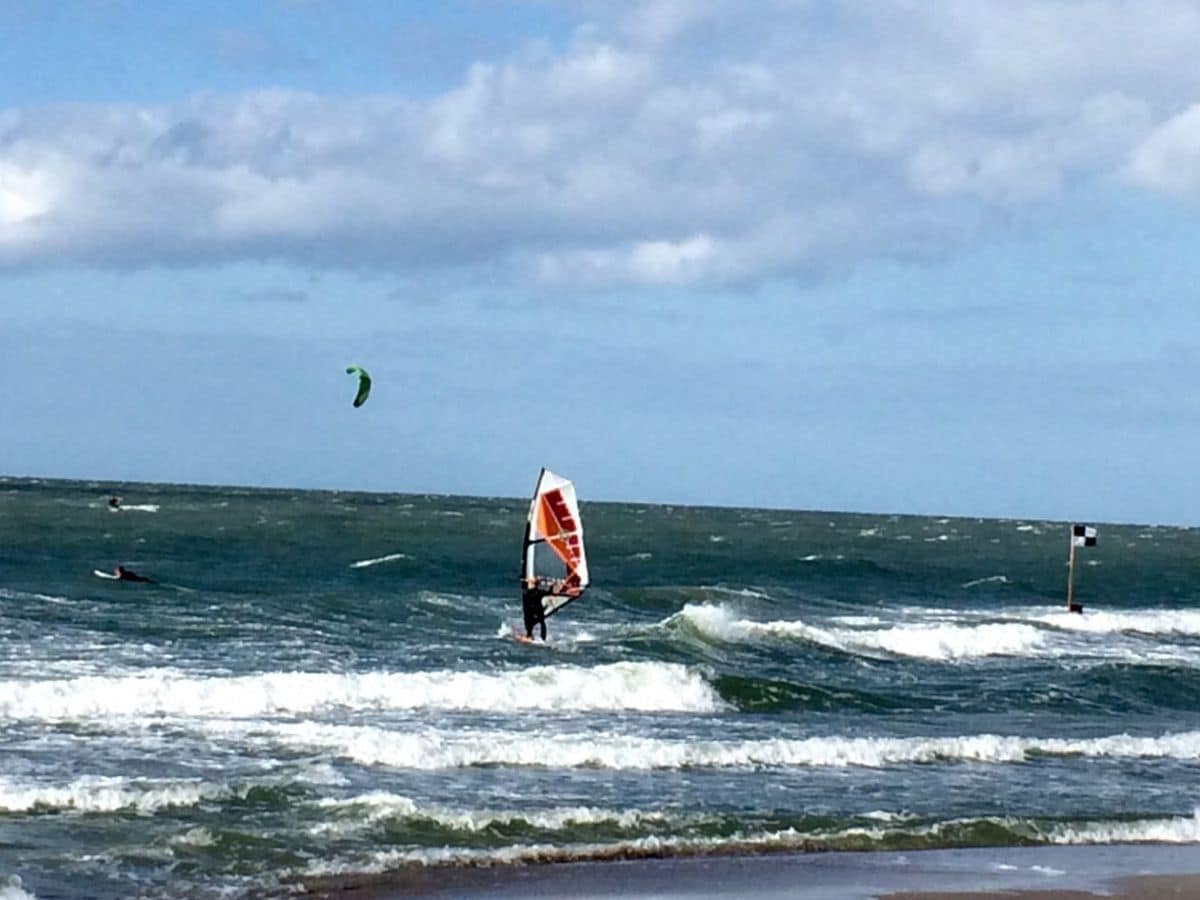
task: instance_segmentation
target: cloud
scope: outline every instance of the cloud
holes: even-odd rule
[[[1186,195],[1200,194],[1200,102],[1166,121],[1133,150],[1129,165],[1129,175],[1137,183],[1163,193]]]
[[[580,3],[592,15],[563,49],[533,43],[511,58],[476,62],[453,90],[429,98],[385,94],[340,98],[276,88],[228,96],[193,96],[168,105],[73,105],[16,109],[0,114],[0,266],[11,268],[76,264],[114,268],[273,259],[302,266],[393,270],[411,275],[441,269],[479,280],[559,284],[715,286],[825,277],[869,259],[933,257],[984,237],[1073,186],[1123,177],[1132,186],[1177,194],[1200,189],[1200,107],[1190,107],[1200,86],[1200,11],[1183,0],[973,0],[948,6],[905,0],[856,5],[766,0],[752,18],[733,0],[653,0],[633,7]],[[229,32],[223,38],[227,55],[258,63],[275,51],[253,35]]]

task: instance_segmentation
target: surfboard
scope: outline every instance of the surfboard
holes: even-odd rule
[[[528,637],[522,633],[520,626],[514,625],[512,629],[512,637],[517,643],[542,647],[549,647],[548,642],[533,638]]]
[[[98,569],[94,569],[93,574],[98,577],[111,580],[119,580],[120,577],[110,572],[103,571]]]

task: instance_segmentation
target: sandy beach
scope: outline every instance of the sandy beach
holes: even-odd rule
[[[301,896],[334,900],[386,900],[411,897],[573,898],[730,898],[735,897],[858,900],[969,900],[1021,897],[1030,900],[1070,900],[1093,897],[1110,897],[1140,900],[1163,897],[1200,897],[1200,846],[1112,845],[1068,847],[986,848],[908,852],[788,854],[470,868],[416,868],[385,875],[314,879],[305,883]]]

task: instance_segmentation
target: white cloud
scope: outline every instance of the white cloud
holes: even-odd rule
[[[679,241],[643,241],[635,245],[632,250],[629,272],[633,279],[652,284],[686,284],[700,282],[710,276],[717,264],[717,247],[709,236],[701,234]]]
[[[1129,174],[1135,182],[1155,190],[1175,194],[1200,194],[1200,102],[1171,118],[1155,130],[1132,152],[1129,165]]]
[[[728,13],[728,5],[723,3],[699,3],[694,0],[648,0],[635,6],[625,19],[624,30],[634,42],[645,44],[664,44],[679,38],[690,28],[709,18],[719,18],[723,12]]]
[[[575,283],[723,284],[777,277],[815,278],[867,258],[936,254],[976,237],[1026,204],[1052,199],[1063,186],[1126,174],[1130,184],[1178,194],[1200,188],[1200,35],[1200,11],[1184,0],[970,0],[948,6],[911,0],[837,5],[790,0],[763,0],[753,17],[732,0],[648,0],[633,8],[587,5],[595,17],[567,47],[474,64],[457,89],[425,100],[393,96],[328,97],[282,90],[189,98],[167,106],[102,105],[22,109],[0,115],[0,266],[200,264],[211,261],[277,259],[312,266],[418,269],[428,267]]]
[[[48,168],[28,168],[14,162],[0,163],[0,225],[15,226],[25,223],[46,212],[54,202],[54,188]]]

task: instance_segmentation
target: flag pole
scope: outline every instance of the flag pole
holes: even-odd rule
[[[1072,611],[1073,601],[1073,576],[1075,560],[1075,541],[1072,529],[1069,533],[1068,585],[1067,583],[1066,605],[1068,612]]]

